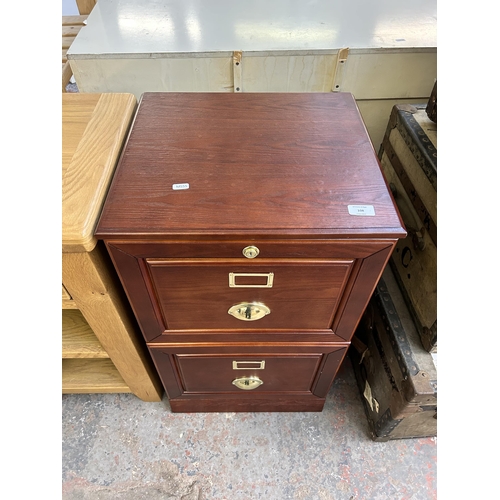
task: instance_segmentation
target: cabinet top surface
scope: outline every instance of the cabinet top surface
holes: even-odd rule
[[[87,26],[82,29],[68,51],[69,59],[82,59],[90,57],[111,57],[115,55],[212,53],[238,51],[254,52],[271,51],[303,51],[337,49],[345,47],[352,49],[409,48],[435,48],[437,44],[437,0],[380,0],[376,1],[356,0],[345,1],[333,0],[285,0],[236,2],[232,0],[217,0],[208,2],[204,0],[118,0],[99,0],[88,17]]]
[[[246,93],[144,93],[129,136],[108,194],[95,235],[106,239],[117,237],[155,237],[192,234],[293,235],[370,235],[384,237],[402,237],[405,233],[383,176],[374,150],[352,95],[347,93]]]
[[[97,242],[93,234],[112,175],[116,166],[121,148],[136,105],[135,97],[130,94],[62,94],[62,252],[81,252],[93,250]]]

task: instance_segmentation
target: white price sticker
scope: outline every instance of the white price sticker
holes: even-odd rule
[[[185,190],[189,189],[190,186],[189,183],[180,183],[176,184],[173,184],[172,187],[173,190]]]
[[[348,211],[350,215],[363,216],[375,216],[375,213],[374,206],[370,205],[348,205]]]

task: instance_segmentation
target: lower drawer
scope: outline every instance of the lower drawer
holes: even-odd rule
[[[346,352],[347,346],[331,345],[318,346],[248,345],[202,346],[198,347],[160,346],[150,346],[151,353],[169,398],[172,411],[321,411],[327,393]]]

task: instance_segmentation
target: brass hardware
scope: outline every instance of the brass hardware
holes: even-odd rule
[[[261,370],[265,369],[265,361],[233,361],[232,364],[233,369],[236,370],[252,369],[253,370]],[[239,366],[243,364],[247,365],[245,366]],[[249,365],[253,365],[254,366],[249,366]]]
[[[253,302],[251,303],[245,302],[232,306],[228,311],[228,315],[229,314],[240,320],[247,321],[252,321],[260,319],[269,314],[270,314],[271,310],[265,305],[261,303]]]
[[[274,273],[229,273],[229,287],[252,288],[271,288],[273,285]],[[266,284],[236,284],[236,277],[266,277],[267,279]]]
[[[236,379],[232,381],[232,384],[241,389],[246,390],[252,390],[258,387],[263,384],[263,381],[256,376],[248,376],[242,377]]]
[[[254,246],[248,246],[244,248],[242,252],[245,257],[251,259],[257,257],[260,252],[258,248]]]

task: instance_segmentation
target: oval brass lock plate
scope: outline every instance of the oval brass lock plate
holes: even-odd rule
[[[238,319],[244,321],[252,321],[260,319],[267,315],[271,312],[269,308],[265,305],[257,302],[250,303],[245,302],[232,306],[227,313]]]
[[[240,389],[245,390],[252,390],[258,387],[264,383],[259,377],[253,376],[248,376],[246,377],[242,377],[235,379],[231,383]]]
[[[257,257],[260,252],[258,248],[254,246],[248,246],[244,248],[242,252],[245,257],[251,259]]]

